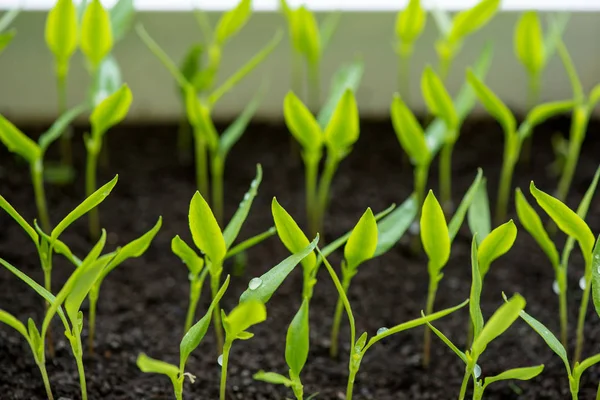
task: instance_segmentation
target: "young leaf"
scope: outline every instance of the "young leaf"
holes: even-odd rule
[[[297,96],[292,92],[288,92],[284,100],[284,116],[286,124],[291,133],[304,149],[310,152],[319,150],[323,143],[323,134],[319,125],[313,115]]]
[[[288,250],[292,253],[296,253],[307,247],[310,243],[308,239],[288,212],[278,203],[276,198],[274,196],[272,203],[272,214],[279,238]],[[316,263],[316,256],[311,251],[302,262],[303,268],[307,270],[312,270]]]
[[[344,249],[344,255],[348,268],[352,269],[356,268],[365,261],[373,257],[377,246],[378,238],[378,232],[377,223],[371,209],[368,207],[354,228],[348,240]]]
[[[516,240],[517,232],[516,226],[512,220],[494,229],[480,244],[478,252],[478,260],[480,272],[483,278],[487,273],[492,262],[510,250]]]
[[[45,152],[49,146],[65,132],[67,128],[74,120],[88,109],[88,105],[84,103],[69,109],[61,115],[52,125],[47,131],[40,135],[38,141],[39,147],[42,152]]]
[[[163,374],[169,376],[172,380],[176,381],[179,373],[179,369],[175,365],[159,360],[148,357],[146,354],[142,353],[138,356],[136,363],[138,367],[142,372],[147,373],[154,373]]]
[[[180,258],[188,268],[192,275],[197,275],[202,269],[204,265],[204,261],[203,258],[199,257],[195,251],[189,246],[177,235],[172,240],[171,244],[171,248],[172,252]]]
[[[349,89],[347,89],[337,105],[324,133],[324,139],[328,147],[338,153],[343,153],[356,142],[359,136],[359,120],[358,109],[353,92]]]
[[[315,64],[318,63],[321,56],[321,46],[318,26],[314,14],[307,10],[303,4],[299,8],[292,12],[291,24],[292,40],[297,51],[304,55],[311,64]]]
[[[267,315],[265,305],[261,302],[257,300],[249,300],[240,303],[226,316],[223,319],[223,325],[228,337],[245,339],[247,338],[247,334],[246,330],[253,326],[266,320]]]
[[[218,45],[223,45],[226,41],[239,32],[239,31],[247,22],[251,14],[252,10],[251,8],[252,4],[251,0],[241,0],[236,7],[223,14],[215,29],[215,35]]]
[[[111,51],[113,44],[110,16],[99,0],[92,0],[87,7],[83,16],[81,31],[81,49],[94,69],[98,66],[104,57]]]
[[[530,75],[534,76],[538,76],[544,67],[546,60],[543,33],[537,12],[533,11],[529,11],[522,14],[517,24],[514,37],[514,43],[515,53],[520,61],[525,67]]]
[[[105,99],[119,90],[123,84],[120,68],[114,56],[110,54],[103,59],[98,67],[89,92],[89,100],[94,108],[101,104]]]
[[[430,190],[423,204],[420,223],[422,244],[434,271],[438,272],[448,261],[450,254],[450,239],[443,211],[433,192]]]
[[[13,124],[1,115],[0,116],[0,139],[10,151],[16,153],[25,159],[30,165],[40,158],[41,152],[37,144],[22,132]]]
[[[596,241],[593,252],[592,263],[592,297],[596,312],[600,317],[600,237]]]
[[[244,197],[238,208],[223,232],[223,236],[226,248],[229,249],[237,237],[242,226],[248,215],[255,196],[256,197],[259,186],[262,180],[262,168],[260,164],[257,164],[256,169],[256,175],[250,185],[250,188]]]
[[[532,379],[542,373],[544,366],[543,364],[538,366],[518,368],[508,370],[498,375],[490,377],[486,377],[484,380],[484,387],[485,387],[492,383],[499,381],[515,379],[518,380],[528,380]]]
[[[492,316],[485,325],[479,335],[475,337],[472,347],[473,354],[478,356],[482,354],[489,343],[508,329],[519,316],[519,314],[525,307],[525,299],[521,296],[516,294],[507,302],[500,307]]]
[[[293,319],[288,329],[286,338],[285,359],[291,371],[291,376],[299,376],[308,358],[309,346],[309,299],[304,299],[300,308]]]
[[[459,12],[454,18],[448,38],[449,42],[454,43],[461,41],[462,39],[480,29],[489,22],[499,8],[501,1],[499,0],[482,0],[472,8]]]
[[[3,51],[10,43],[14,38],[16,34],[16,32],[14,29],[7,32],[1,33],[0,34],[0,55]]]
[[[569,236],[574,237],[578,242],[585,257],[591,257],[594,245],[594,237],[588,225],[574,212],[559,200],[537,189],[532,181],[530,185],[530,190],[532,194],[536,199],[538,203],[557,225],[559,228]]]
[[[5,199],[5,198],[0,195],[0,207],[8,213],[21,227],[29,236],[36,245],[36,247],[39,243],[39,237],[34,228],[27,222],[25,220]]]
[[[133,0],[118,0],[110,10],[110,18],[113,40],[115,43],[121,40],[131,28],[133,22],[135,11]]]
[[[432,323],[427,322],[426,325],[449,347],[466,365],[468,361],[466,356],[464,352],[463,352],[454,345],[449,338],[448,338],[440,331],[431,324]],[[423,310],[421,314],[423,318],[424,317],[425,317]]]
[[[48,47],[54,55],[57,62],[57,73],[62,76],[66,75],[68,66],[67,65],[69,59],[77,48],[78,36],[77,15],[76,8],[72,0],[57,0],[56,4],[49,12],[46,20],[45,33],[45,40]]]
[[[418,211],[418,207],[415,195],[412,195],[407,199],[398,207],[380,220],[377,225],[378,234],[377,246],[373,257],[377,257],[389,251],[400,239],[415,219]]]
[[[448,226],[450,241],[452,242],[456,236],[464,220],[465,216],[472,208],[472,204],[477,198],[480,191],[480,186],[485,184],[485,181],[483,177],[483,171],[479,167],[476,177],[464,196],[449,223]]]
[[[253,375],[253,379],[273,384],[279,384],[284,385],[289,388],[293,383],[290,379],[282,375],[272,372],[260,371]]]
[[[437,117],[439,117],[446,123],[448,130],[453,130],[457,129],[459,121],[452,100],[441,79],[434,71],[432,67],[428,65],[423,72],[421,80],[421,88],[425,102],[431,113]]]
[[[312,254],[317,245],[319,240],[319,235],[308,245],[304,248],[288,257],[260,277],[260,285],[254,289],[250,287],[244,291],[240,297],[240,303],[250,301],[257,301],[266,304],[292,270],[306,257]]]
[[[92,133],[95,138],[99,138],[109,129],[123,120],[126,116],[132,102],[132,94],[127,84],[123,84],[120,89],[103,100],[93,111],[90,117],[90,121],[92,128]]]
[[[0,322],[1,322],[11,327],[16,330],[27,339],[29,339],[28,331],[24,324],[11,314],[1,309],[0,310]]]
[[[100,204],[111,192],[118,180],[118,174],[113,179],[94,192],[72,211],[51,231],[51,241],[55,241],[65,229],[82,216]]]
[[[49,303],[52,304],[56,301],[56,297],[28,276],[12,265],[0,257],[0,264],[1,264],[12,273],[24,282]],[[62,314],[62,310],[60,308],[58,313]]]
[[[474,337],[478,337],[484,325],[484,320],[480,303],[482,288],[482,275],[479,268],[478,258],[477,237],[475,234],[472,241],[471,250],[472,280],[470,291],[469,309],[471,321],[473,328]]]
[[[417,165],[425,165],[430,161],[431,155],[426,142],[424,132],[422,127],[412,112],[401,99],[399,95],[395,95],[391,107],[391,114],[393,126],[398,139],[404,150]]]
[[[528,126],[527,130],[519,130],[527,134],[521,134],[526,137],[530,135],[533,128],[534,127],[544,122],[548,119],[561,114],[569,112],[577,104],[572,100],[550,102],[538,105],[531,110],[528,114],[525,122],[523,126]]]
[[[323,106],[319,112],[317,118],[320,128],[325,130],[341,98],[348,89],[355,93],[357,92],[364,70],[364,64],[361,60],[357,60],[349,64],[344,65],[337,70],[333,76],[329,95]]]
[[[546,231],[540,218],[536,212],[526,199],[519,188],[517,188],[515,198],[517,214],[522,225],[527,230],[547,256],[553,267],[559,266],[560,262],[559,254],[554,244]]]
[[[180,343],[180,368],[183,370],[189,356],[198,346],[205,335],[210,325],[214,309],[224,295],[229,285],[230,280],[230,276],[228,275],[220,289],[214,297],[205,315],[196,323],[186,333]]]
[[[502,101],[469,69],[467,72],[467,80],[475,92],[480,101],[485,108],[501,125],[506,135],[510,135],[514,134],[516,130],[516,121],[514,115]]]
[[[200,193],[196,191],[190,203],[189,216],[189,225],[193,240],[196,246],[209,257],[213,264],[221,264],[224,258],[227,250],[226,244],[218,224],[209,206]]]
[[[421,5],[420,0],[409,0],[409,1],[405,9],[398,14],[396,21],[395,29],[396,35],[402,43],[409,44],[413,44],[422,33],[425,26],[427,14]]]

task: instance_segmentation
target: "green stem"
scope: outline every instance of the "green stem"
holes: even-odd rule
[[[88,341],[88,349],[90,354],[94,354],[94,344],[96,325],[96,316],[98,295],[97,291],[95,294],[92,291],[94,290],[93,288],[88,297],[89,301],[89,311],[88,322],[89,326]]]
[[[196,182],[197,188],[205,199],[207,199],[209,195],[209,183],[207,161],[207,150],[206,141],[203,136],[203,134],[198,128],[194,128],[195,154],[196,176]]]
[[[440,193],[442,206],[448,216],[451,214],[453,208],[452,201],[451,185],[452,167],[452,155],[454,143],[450,142],[446,142],[442,148],[439,163]]]
[[[224,164],[224,160],[218,155],[214,155],[212,161],[211,177],[212,179],[212,209],[219,225],[223,227],[224,209],[224,193],[223,186]]]
[[[316,114],[320,108],[320,66],[318,62],[314,64],[308,62],[308,72],[309,94],[308,99],[309,108]]]
[[[429,315],[433,313],[434,304],[437,290],[438,284],[435,278],[430,278],[426,308],[425,315]],[[428,368],[430,361],[431,335],[431,330],[427,327],[425,327],[424,334],[423,362],[423,367]]]
[[[305,156],[306,176],[305,174],[306,196],[306,204],[307,218],[309,227],[309,231],[312,237],[316,236],[319,230],[319,210],[317,206],[317,188],[318,166],[318,159],[314,160],[307,158],[311,156]]]
[[[201,287],[201,283],[195,278],[190,285],[190,302],[188,308],[184,330],[184,334],[187,333],[192,326],[194,321],[195,315],[196,310],[200,295]]]
[[[415,166],[414,173],[414,181],[415,191],[417,199],[418,208],[420,211],[425,198],[425,194],[427,183],[430,163],[424,165],[420,166]],[[419,210],[419,216],[420,212]]]
[[[97,142],[93,147],[99,146],[95,149],[88,149],[88,155],[86,163],[86,197],[89,197],[96,189],[96,179],[98,155],[100,145]],[[89,232],[92,240],[96,240],[100,235],[100,226],[98,208],[96,207],[89,211]]]
[[[330,185],[338,165],[338,160],[336,156],[332,154],[328,154],[327,160],[324,171],[319,183],[318,192],[318,207],[317,232],[323,233],[323,223],[328,204]]]
[[[352,400],[353,393],[353,389],[355,381],[356,375],[358,371],[357,369],[350,369],[347,385],[346,396],[346,400]]]
[[[227,375],[228,363],[229,353],[231,348],[232,342],[230,341],[226,341],[223,348],[222,359],[220,390],[220,400],[226,400],[226,385]]]
[[[82,400],[87,400],[87,393],[85,373],[83,364],[82,353],[82,346],[80,333],[75,330],[79,329],[75,326],[71,333],[76,335],[76,348],[73,348],[74,355],[76,359],[76,361],[79,377],[81,394]]]
[[[399,92],[404,100],[404,102],[410,106],[411,104],[410,77],[410,63],[412,55],[412,45],[400,44],[401,48],[399,52],[398,84]]]
[[[568,323],[567,300],[567,278],[566,269],[559,266],[557,280],[559,287],[559,311],[561,331],[561,342],[565,348],[567,348],[568,336]]]
[[[529,76],[528,83],[528,101],[527,99],[528,109],[530,110],[537,105],[540,96],[541,82],[541,76],[538,74]],[[531,154],[533,138],[533,133],[524,140],[522,148],[522,155],[520,159],[524,163],[529,163],[531,158]]]
[[[584,340],[584,328],[586,316],[591,290],[591,274],[586,273],[585,276],[586,283],[581,302],[580,307],[578,319],[577,329],[576,336],[576,346],[573,363],[576,363],[580,361]],[[590,268],[586,267],[586,270],[590,270]]]
[[[42,362],[37,363],[37,364],[41,374],[45,389],[48,400],[52,400],[54,399],[49,380],[47,372],[45,363],[43,362]]]
[[[190,125],[185,114],[184,114],[180,121],[178,130],[177,139],[177,145],[179,161],[183,164],[188,164],[191,158],[192,136]]]
[[[42,228],[46,233],[50,233],[51,227],[48,211],[43,178],[43,160],[40,158],[31,165],[31,173],[33,186],[36,205]]]
[[[65,132],[61,135],[60,143],[61,163],[65,166],[72,166],[72,137],[70,127],[66,127]],[[62,115],[67,109],[67,76],[66,71],[63,72],[57,72],[57,78],[58,110],[59,115]]]
[[[586,106],[579,106],[574,110],[572,120],[569,146],[569,150],[565,166],[559,182],[557,193],[557,198],[564,202],[568,194],[577,165],[581,147],[585,136],[587,125],[589,121],[589,112]]]
[[[471,373],[471,369],[472,369],[468,364],[465,368],[465,372],[461,386],[460,392],[459,395],[459,400],[464,400],[466,395],[466,392]]]
[[[516,163],[515,156],[519,150],[514,148],[518,145],[516,134],[512,134],[514,138],[508,138],[505,143],[503,162],[498,192],[498,196],[496,208],[495,222],[499,225],[506,217],[511,190],[511,186],[514,169]]]
[[[213,312],[214,325],[218,352],[220,353],[224,343],[223,330],[221,318],[221,311],[218,303],[216,303]],[[211,285],[212,299],[215,298],[220,288],[220,272],[216,274],[211,273]]]
[[[342,298],[338,296],[333,322],[331,334],[331,340],[330,355],[333,359],[338,356],[339,333],[344,304],[343,306]],[[342,286],[345,294],[347,294],[350,283],[352,277],[350,273],[347,273],[344,267],[342,267]]]

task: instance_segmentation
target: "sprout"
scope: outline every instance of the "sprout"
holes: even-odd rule
[[[19,8],[14,8],[4,13],[0,19],[0,55],[6,47],[12,40],[16,34],[16,30],[14,29],[6,30],[14,19],[15,19],[20,12]]]
[[[395,50],[399,57],[398,76],[398,89],[402,96],[410,103],[410,63],[415,43],[421,35],[426,24],[427,16],[426,12],[423,8],[420,0],[410,0],[405,8],[397,14],[395,28],[396,41]]]

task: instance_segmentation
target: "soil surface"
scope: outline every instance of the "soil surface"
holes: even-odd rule
[[[118,173],[120,182],[100,208],[102,225],[109,232],[107,248],[113,249],[145,233],[162,214],[163,226],[146,254],[119,267],[104,280],[99,299],[96,353],[84,355],[89,399],[173,399],[168,378],[140,372],[134,362],[140,352],[176,364],[188,300],[187,268],[170,252],[170,240],[177,234],[189,240],[188,206],[195,189],[193,168],[177,162],[174,126],[130,126],[109,131],[110,166],[100,169],[99,182],[104,183]],[[368,205],[377,211],[404,200],[412,190],[412,175],[389,122],[363,122],[360,140],[351,154],[342,162],[332,184],[332,199],[326,222],[326,237],[329,241],[350,230]],[[254,124],[228,156],[225,178],[226,219],[232,215],[254,176],[256,163],[262,163],[264,178],[240,239],[262,232],[273,224],[269,206],[273,196],[300,221],[304,222],[304,174],[298,157],[291,157],[289,137],[283,125]],[[355,399],[399,400],[456,399],[464,368],[459,359],[434,336],[430,369],[421,368],[423,328],[395,335],[374,346],[365,356],[355,387]],[[425,304],[428,280],[425,255],[412,255],[405,240],[385,255],[362,265],[349,290],[359,332],[373,334],[381,327],[389,327],[417,317]],[[287,279],[268,304],[268,321],[252,329],[256,337],[234,343],[229,366],[229,399],[284,399],[293,395],[287,389],[252,380],[252,375],[260,369],[287,374],[284,353],[286,330],[300,303],[302,276],[299,268]],[[486,399],[569,399],[567,376],[563,364],[528,325],[520,320],[489,346],[479,363],[485,377],[511,368],[546,364],[543,374],[529,382],[495,383],[486,390]],[[521,225],[514,249],[494,263],[484,282],[482,305],[486,319],[502,304],[501,292],[520,292],[528,301],[527,310],[559,335],[557,296],[552,292],[553,270],[542,252]],[[348,325],[343,321],[341,357],[335,361],[328,356],[330,328],[337,294],[328,274],[322,269],[311,308],[311,351],[302,377],[307,395],[319,391],[318,399],[343,399],[347,380]],[[487,178],[490,195],[494,200],[502,158],[503,136],[498,126],[489,120],[468,122],[453,154],[453,194],[457,203],[481,166]],[[5,326],[0,327],[0,399],[45,399],[42,382],[27,343],[17,332]],[[556,131],[568,132],[569,120],[556,120],[536,131],[531,161],[517,167],[514,184],[526,192],[531,179],[544,191],[553,192],[558,182],[549,167],[554,159],[550,137]],[[470,234],[465,224],[453,245],[452,254],[439,287],[435,309],[441,309],[458,304],[468,297],[470,285]],[[194,385],[186,381],[184,398],[193,399],[217,399],[220,373],[212,329],[188,361],[187,370],[198,377]],[[0,193],[30,221],[37,214],[26,165],[2,149]],[[289,255],[276,236],[247,252],[247,268],[234,277],[221,306],[230,311],[252,277],[260,275]],[[0,215],[0,256],[41,282],[42,273],[33,243],[3,211]],[[44,307],[40,297],[6,269],[0,269],[0,306],[25,322],[29,316],[40,324]],[[48,360],[48,370],[55,398],[78,399],[80,395],[75,362],[59,324],[55,325],[56,356]],[[600,143],[596,135],[588,134],[568,201],[575,208],[590,183],[598,163]],[[83,199],[84,181],[81,171],[73,186],[46,186],[54,224]],[[569,270],[570,355],[573,351],[576,316],[581,295],[578,282],[583,273],[582,259],[576,249]],[[436,325],[460,347],[465,347],[468,308],[437,321]],[[90,249],[85,218],[70,227],[61,238],[81,257]],[[585,357],[600,352],[600,321],[590,303],[586,327]],[[580,399],[594,399],[600,374],[600,367],[591,367],[582,378]],[[52,286],[56,291],[72,271],[72,267],[56,255]],[[594,232],[600,231],[600,201],[594,200],[587,219]],[[83,171],[84,153],[80,138],[76,143],[76,166]],[[199,306],[198,319],[207,307],[209,295],[206,288]],[[429,186],[437,190],[437,164],[433,164]],[[600,125],[592,123],[590,133],[598,132]],[[339,267],[340,253],[330,259]],[[561,249],[565,237],[555,235]],[[87,339],[87,325],[82,335]]]

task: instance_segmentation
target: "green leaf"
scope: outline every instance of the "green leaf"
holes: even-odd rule
[[[471,251],[472,281],[470,291],[470,296],[469,309],[471,321],[473,328],[474,337],[478,337],[484,325],[484,318],[481,309],[482,275],[479,268],[478,258],[477,235],[474,235],[472,242]]]
[[[222,45],[233,36],[238,33],[248,20],[252,11],[251,5],[251,0],[240,0],[237,6],[223,14],[215,29],[215,36],[218,43]]]
[[[454,108],[453,102],[441,79],[434,71],[432,67],[428,65],[423,72],[421,80],[421,88],[425,102],[430,111],[433,115],[442,119],[446,124],[448,130],[455,131],[458,127],[459,122],[458,117]]]
[[[118,174],[113,179],[94,192],[72,211],[59,223],[56,226],[51,233],[51,240],[54,241],[60,236],[65,229],[78,219],[97,206],[104,201],[111,192],[118,181]]]
[[[517,188],[515,198],[517,214],[521,223],[538,244],[547,256],[554,268],[558,268],[560,264],[559,254],[554,244],[546,231],[542,222],[538,214],[529,203],[519,188]]]
[[[187,267],[192,275],[198,275],[204,266],[204,262],[203,258],[199,257],[195,251],[177,235],[172,240],[171,244],[171,248],[172,252],[180,258]]]
[[[530,190],[532,194],[536,199],[538,203],[563,232],[577,240],[580,246],[586,262],[591,256],[593,250],[595,238],[589,227],[584,220],[559,200],[537,189],[532,181],[530,185]]]
[[[41,155],[41,151],[38,145],[9,121],[0,114],[0,139],[9,150],[10,151],[16,153],[25,159],[30,164],[32,164],[39,159]]]
[[[402,147],[416,165],[425,165],[431,161],[431,154],[428,148],[423,129],[412,112],[401,99],[399,95],[395,95],[391,107],[391,113],[392,121],[395,132]]]
[[[309,300],[305,297],[300,308],[294,317],[288,329],[286,338],[285,359],[291,371],[291,376],[299,376],[307,361],[309,350],[309,341],[310,337],[309,332]]]
[[[296,253],[307,247],[310,243],[308,239],[291,216],[277,201],[275,197],[273,199],[271,208],[274,221],[279,238],[286,248],[292,253]],[[316,264],[316,256],[311,251],[302,262],[303,268],[308,271],[312,270]]]
[[[108,13],[99,0],[92,0],[89,4],[84,12],[81,29],[81,49],[88,61],[95,70],[104,57],[110,53],[113,45],[113,40],[110,17]]]
[[[290,379],[280,374],[272,372],[266,372],[262,370],[253,375],[253,379],[273,384],[279,384],[284,385],[289,388],[293,383]]]
[[[418,207],[415,194],[413,194],[398,207],[390,213],[383,217],[377,224],[378,234],[377,246],[373,257],[377,257],[384,254],[392,248],[400,239],[415,219],[418,211]]]
[[[329,95],[323,106],[317,116],[317,120],[321,129],[325,129],[327,126],[341,98],[348,89],[355,93],[357,92],[364,70],[364,64],[360,59],[353,62],[342,66],[336,71],[332,79]]]
[[[35,230],[8,202],[4,197],[0,195],[0,207],[16,221],[32,240],[36,246],[39,244],[39,237]]]
[[[265,305],[260,301],[253,299],[249,299],[238,304],[228,315],[223,318],[223,324],[227,337],[235,339],[242,335],[243,338],[246,330],[253,326],[266,320],[267,317]]]
[[[204,51],[204,47],[201,43],[197,43],[189,47],[179,67],[180,72],[187,82],[193,82],[194,78],[199,71],[201,67],[202,61],[201,57]],[[180,93],[182,97],[185,97],[185,93],[181,89],[181,87],[178,87]],[[181,100],[185,103],[185,98]]]
[[[128,32],[130,30],[133,23],[135,12],[134,4],[133,0],[118,0],[116,4],[110,9],[110,19],[112,31],[112,36],[115,43],[121,40]]]
[[[530,136],[534,127],[541,124],[550,118],[569,112],[575,107],[576,103],[572,100],[566,100],[564,101],[559,101],[546,103],[538,105],[531,110],[528,114],[525,121],[521,126],[519,130],[519,133],[522,139]],[[527,127],[524,130],[523,127]]]
[[[211,209],[200,193],[197,190],[190,203],[189,214],[189,225],[193,240],[198,249],[207,255],[213,264],[221,264],[226,254],[227,248],[223,235]]]
[[[147,373],[154,373],[163,374],[169,376],[172,380],[176,381],[179,374],[179,369],[175,365],[159,360],[148,357],[145,353],[140,353],[137,359],[136,363],[138,367],[142,372]]]
[[[470,9],[459,12],[453,19],[452,27],[448,36],[449,42],[454,43],[459,42],[469,35],[480,29],[488,23],[498,10],[501,2],[500,0],[481,0],[480,2]]]
[[[564,12],[551,13],[548,17],[548,21],[549,29],[544,39],[545,57],[547,61],[553,56],[556,51],[558,43],[561,41],[561,38],[568,24],[570,17],[570,13],[562,11]]]
[[[590,367],[596,364],[600,363],[600,354],[596,354],[596,355],[590,357],[584,360],[580,363],[576,364],[573,370],[573,377],[578,383],[579,381],[581,376],[584,371]]]
[[[598,315],[600,316],[600,238],[596,240],[593,252],[592,263],[592,296],[595,309]]]
[[[228,251],[226,255],[226,259],[233,257],[258,244],[269,238],[277,233],[277,229],[273,226],[267,230],[251,237],[228,249]]]
[[[404,10],[398,13],[395,28],[396,35],[400,41],[406,44],[412,45],[422,33],[426,23],[426,19],[427,15],[421,4],[420,0],[410,0]]]
[[[288,275],[303,259],[312,254],[317,245],[319,240],[318,234],[313,241],[305,247],[285,259],[277,265],[259,277],[260,285],[253,289],[249,286],[240,297],[240,303],[251,301],[257,301],[266,304]]]
[[[515,379],[524,381],[532,379],[541,374],[544,368],[544,364],[536,366],[530,367],[517,368],[508,370],[498,375],[490,377],[486,377],[484,380],[484,387],[494,382]]]
[[[0,310],[0,322],[1,322],[11,327],[16,330],[27,339],[29,339],[29,335],[27,329],[24,324],[15,317],[9,313],[1,309]]]
[[[298,52],[304,55],[310,64],[316,65],[319,61],[321,56],[321,47],[319,31],[316,19],[313,13],[308,10],[303,4],[299,8],[292,12],[291,25],[291,29],[292,41],[294,46]]]
[[[286,124],[290,132],[306,151],[311,152],[317,151],[323,146],[323,133],[316,119],[309,110],[293,92],[288,92],[284,100],[283,112]]]
[[[242,226],[248,215],[255,196],[256,197],[259,186],[262,180],[262,168],[260,164],[257,164],[256,169],[256,175],[251,183],[248,191],[245,195],[236,212],[228,224],[223,233],[226,248],[229,249],[237,237]]]
[[[500,123],[506,135],[513,135],[516,131],[516,121],[514,116],[505,104],[501,101],[499,97],[495,94],[469,69],[467,72],[467,80],[475,91],[476,94],[480,101],[487,111],[489,113]]]
[[[180,343],[180,366],[181,370],[185,370],[185,365],[189,356],[198,346],[205,335],[210,325],[214,309],[220,301],[229,286],[230,279],[229,274],[220,289],[214,297],[205,315],[195,324],[187,332]]]
[[[367,209],[353,229],[344,249],[344,256],[348,269],[355,269],[361,264],[374,256],[376,250],[378,239],[378,229],[376,220],[370,207]]]
[[[71,123],[88,109],[88,105],[84,103],[70,109],[65,112],[54,122],[50,128],[39,137],[38,141],[39,147],[42,152],[45,152],[49,146],[63,134]]]
[[[337,153],[344,153],[358,140],[359,134],[359,118],[358,109],[353,92],[348,88],[340,99],[330,120],[325,130],[324,135],[325,142],[329,149]]]
[[[521,296],[516,294],[507,302],[500,307],[492,316],[485,325],[479,335],[476,336],[472,345],[472,351],[476,358],[482,354],[489,343],[506,331],[519,316],[519,314],[524,308],[526,304],[525,299]]]
[[[185,101],[187,116],[190,123],[194,128],[194,135],[199,135],[207,141],[209,149],[212,151],[216,151],[218,149],[219,137],[211,116],[211,109],[198,98],[194,87],[190,85],[186,85],[185,90]]]
[[[56,299],[54,295],[53,295],[43,287],[36,282],[28,276],[12,265],[0,257],[0,264],[1,264],[12,273],[24,282],[49,303],[52,304],[54,303]]]
[[[92,105],[96,107],[102,103],[105,99],[119,90],[123,84],[119,66],[115,58],[110,54],[103,59],[98,67],[97,72],[93,78],[93,82],[89,92],[89,98]]]
[[[15,36],[16,34],[16,30],[12,30],[4,33],[0,33],[0,54],[2,53],[4,49],[8,46]]]
[[[69,58],[73,55],[77,47],[78,39],[78,31],[77,10],[72,0],[57,0],[54,7],[48,12],[45,29],[45,40],[48,47],[53,54],[56,60],[57,74],[63,77],[67,75]]]
[[[537,12],[533,11],[529,11],[522,14],[516,26],[514,37],[514,45],[515,53],[520,62],[524,65],[528,72],[532,76],[538,76],[542,71],[546,63],[545,51],[543,33],[540,21]]]
[[[588,102],[590,109],[594,109],[599,101],[600,101],[600,84],[597,84],[591,91],[588,100]]]
[[[481,242],[478,252],[478,260],[480,272],[483,279],[489,270],[491,263],[498,258],[510,250],[516,240],[517,230],[512,219],[496,228],[483,240]]]
[[[448,226],[450,241],[453,242],[461,226],[468,211],[472,210],[472,205],[475,200],[477,200],[481,185],[484,184],[483,172],[481,168],[478,168],[477,174],[473,182],[465,194],[449,223]]]
[[[127,84],[123,84],[120,89],[106,98],[94,108],[90,117],[90,121],[92,128],[92,136],[98,140],[107,130],[121,122],[126,117],[132,102],[132,94]]]
[[[426,325],[449,347],[466,365],[468,361],[466,355],[452,343],[450,339],[446,337],[443,333],[433,326],[431,323],[427,322]],[[423,310],[421,314],[423,318],[424,317],[425,317]]]
[[[448,230],[443,211],[432,190],[430,190],[423,204],[420,223],[421,240],[425,251],[429,259],[430,270],[430,274],[434,279],[439,273],[439,272],[447,262],[449,258],[451,245]]]

